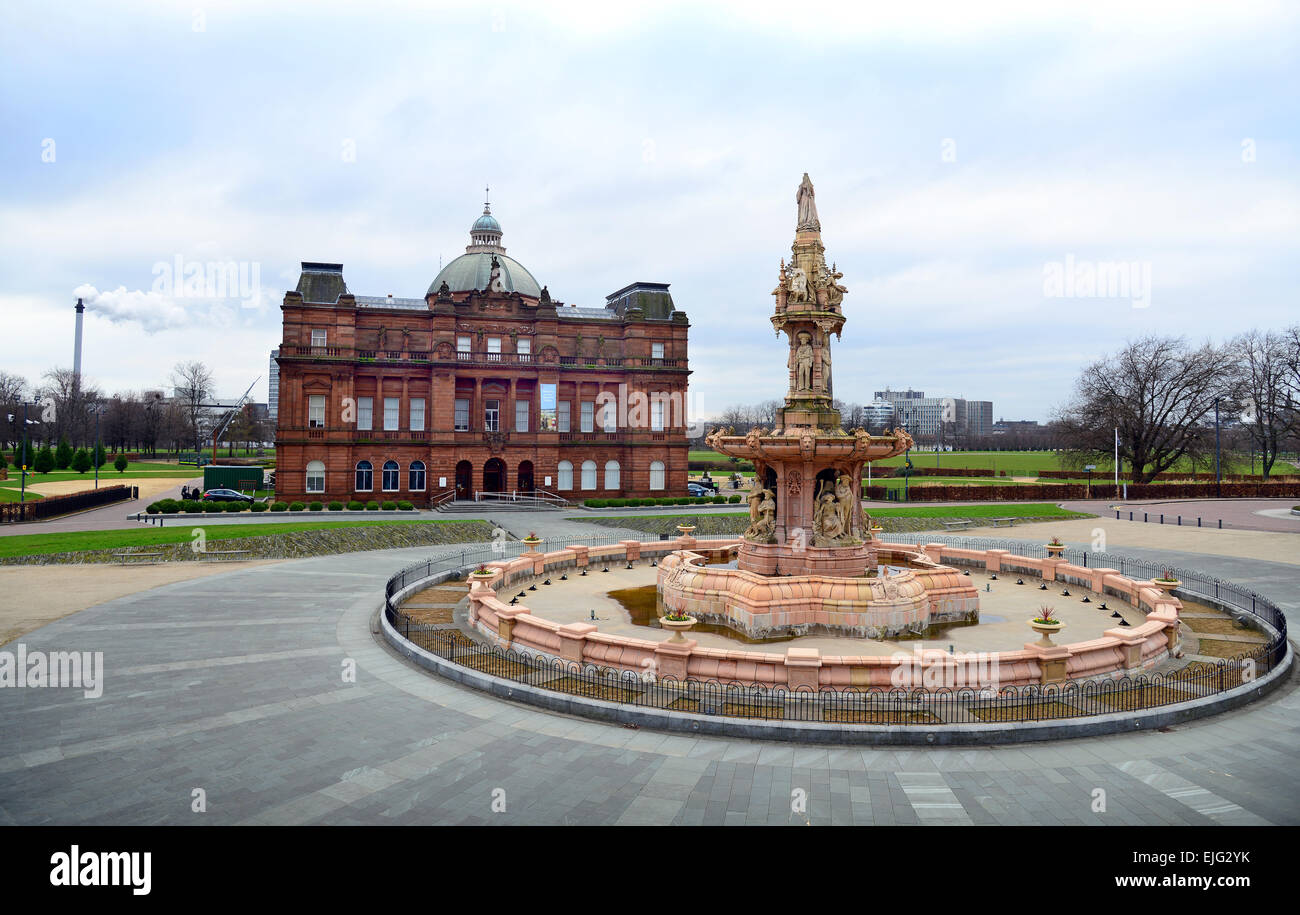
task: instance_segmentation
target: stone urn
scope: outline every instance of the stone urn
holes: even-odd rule
[[[690,525],[684,524],[682,525],[677,525],[676,528],[678,530],[682,537],[689,538],[696,529],[696,525]]]
[[[528,552],[536,552],[538,547],[545,541],[543,539],[531,534],[527,537],[523,538],[521,542],[525,544]]]
[[[1047,543],[1045,546],[1048,554],[1048,558],[1061,558],[1066,548],[1066,546],[1062,543]]]
[[[476,570],[470,573],[468,577],[471,583],[477,583],[483,586],[487,586],[496,575],[496,570],[486,569],[488,570]]]
[[[1034,644],[1045,648],[1056,647],[1049,636],[1059,631],[1064,627],[1064,623],[1059,620],[1054,620],[1051,622],[1045,622],[1040,619],[1032,619],[1028,621],[1030,626],[1033,630],[1041,635],[1040,640]]]
[[[1179,580],[1174,578],[1153,578],[1152,583],[1155,587],[1167,594],[1180,587],[1183,583]]]
[[[670,630],[674,633],[667,641],[671,643],[681,643],[686,641],[682,633],[689,631],[698,621],[692,617],[688,617],[684,620],[672,620],[665,617],[660,617],[659,622],[662,628]]]

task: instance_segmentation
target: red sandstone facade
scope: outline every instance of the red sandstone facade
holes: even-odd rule
[[[687,321],[660,284],[634,284],[611,296],[604,309],[568,307],[551,299],[516,262],[509,260],[513,283],[500,279],[498,233],[446,267],[424,300],[360,297],[346,290],[341,265],[304,263],[298,288],[284,297],[277,435],[277,500],[409,501],[422,506],[444,498],[473,499],[477,494],[546,491],[571,499],[686,494]],[[457,263],[486,256],[483,288],[457,289],[443,280]],[[472,277],[459,285],[479,285]]]

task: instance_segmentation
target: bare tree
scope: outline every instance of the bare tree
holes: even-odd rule
[[[1149,336],[1127,344],[1120,352],[1087,366],[1078,380],[1073,400],[1058,412],[1057,420],[1062,446],[1071,451],[1100,455],[1109,455],[1118,429],[1120,458],[1130,464],[1132,482],[1150,482],[1158,473],[1168,470],[1201,440],[1200,425],[1219,399],[1226,399],[1231,378],[1225,370],[1223,354],[1208,343],[1194,350],[1181,338]]]
[[[1286,334],[1253,330],[1231,341],[1228,352],[1233,361],[1235,398],[1243,407],[1242,421],[1254,448],[1260,452],[1262,475],[1267,479],[1280,452],[1300,425],[1300,414],[1292,395],[1293,359]]]
[[[196,452],[201,452],[201,441],[203,433],[203,422],[206,412],[203,405],[211,401],[214,388],[214,379],[211,371],[202,361],[179,362],[172,371],[171,379],[176,399],[182,411]]]

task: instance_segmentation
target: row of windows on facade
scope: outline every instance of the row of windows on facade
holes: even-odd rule
[[[326,329],[311,329],[311,347],[326,348],[328,335]],[[531,356],[531,340],[525,336],[515,340],[515,353],[522,357]],[[472,354],[472,337],[469,335],[457,336],[457,354]],[[486,353],[499,355],[502,351],[502,337],[490,336],[486,338]],[[655,359],[663,359],[665,355],[664,344],[660,342],[651,342],[651,357]],[[525,358],[520,361],[530,361]]]
[[[306,493],[322,493],[326,491],[324,462],[311,460],[306,467]],[[392,460],[384,462],[381,471],[381,492],[400,492],[400,465]],[[354,492],[373,492],[373,463],[364,460],[357,463],[354,473]],[[408,468],[408,492],[424,492],[426,487],[426,464],[422,461],[412,461]],[[580,465],[580,483],[583,490],[597,490],[598,469],[596,461],[587,460]],[[621,468],[619,462],[611,460],[605,463],[603,490],[621,490]],[[568,461],[560,461],[557,468],[557,490],[574,490],[574,465]],[[649,490],[661,490],[665,489],[665,464],[660,461],[652,461],[649,466]]]
[[[617,406],[612,402],[601,405],[598,411],[595,401],[582,401],[580,405],[580,432],[595,432],[596,414],[600,413],[600,424],[604,432],[617,432]],[[358,397],[357,402],[357,431],[370,431],[374,429],[374,397]],[[386,396],[383,400],[383,431],[400,430],[400,398]],[[497,399],[484,400],[483,431],[501,431],[501,401]],[[309,395],[309,428],[325,428],[326,395]],[[408,430],[425,431],[425,399],[409,398]],[[454,431],[470,431],[470,399],[456,398],[454,405]],[[532,401],[516,399],[515,404],[515,432],[529,432]],[[666,400],[660,397],[650,400],[650,430],[656,432],[664,431]],[[571,432],[571,402],[557,401],[556,428],[559,432]]]

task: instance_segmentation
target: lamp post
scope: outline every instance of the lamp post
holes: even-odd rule
[[[95,489],[98,490],[99,474],[100,452],[100,420],[103,410],[103,404],[97,402],[93,410],[96,420],[96,429],[95,442],[92,451],[92,464],[94,465],[95,479]]]
[[[1216,496],[1221,496],[1221,475],[1220,452],[1220,421],[1219,406],[1220,398],[1216,397],[1214,400],[1215,418],[1215,466],[1216,488]]]
[[[1087,474],[1086,491],[1086,495],[1089,500],[1091,498],[1090,491],[1090,483],[1091,473],[1096,469],[1095,465],[1090,464],[1085,466],[1085,470]]]
[[[30,435],[27,427],[31,422],[28,417],[28,406],[37,406],[40,402],[22,402],[23,410],[23,454],[21,462],[20,503],[25,503],[25,479],[33,456],[29,454],[30,448]]]

